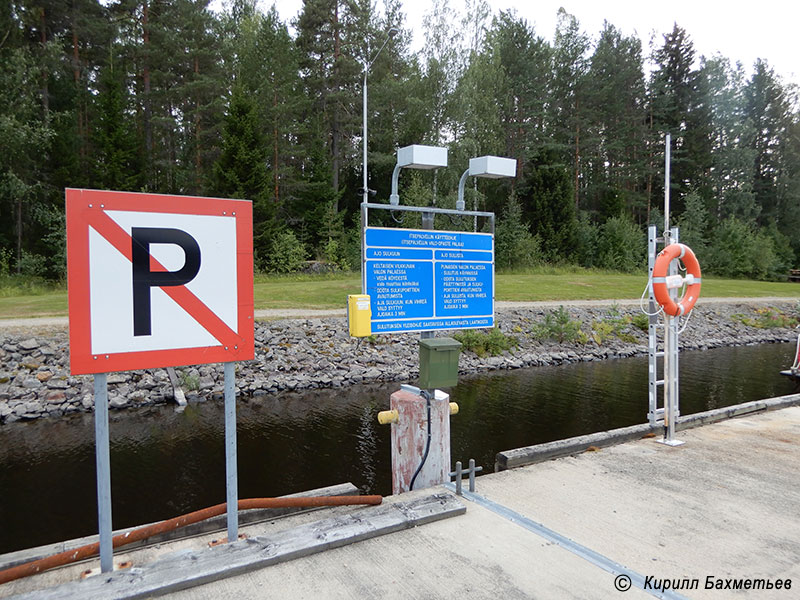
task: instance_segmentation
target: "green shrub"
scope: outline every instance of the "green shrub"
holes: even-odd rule
[[[19,265],[20,274],[36,278],[45,278],[48,270],[48,261],[47,257],[35,253],[31,253],[23,250]]]
[[[601,320],[601,321],[592,321],[592,331],[591,336],[592,340],[600,346],[610,338],[616,334],[616,329],[615,324],[609,321]]]
[[[639,312],[630,317],[632,325],[638,329],[644,332],[648,332],[649,326],[649,317],[643,313]]]
[[[800,324],[800,315],[787,314],[773,307],[767,307],[763,308],[755,309],[756,316],[752,317],[739,313],[731,316],[731,319],[739,322],[745,325],[761,329],[780,328],[791,328]]]
[[[647,253],[646,238],[643,231],[626,217],[611,217],[601,226],[598,237],[597,246],[598,261],[597,265],[605,269],[616,270],[626,272],[633,272],[642,268],[645,262]]]
[[[572,256],[576,263],[588,268],[599,266],[597,251],[598,241],[600,234],[599,227],[593,223],[588,213],[582,211],[577,222],[575,240],[575,247]]]
[[[543,323],[535,325],[532,334],[537,339],[554,339],[560,343],[576,341],[580,343],[587,343],[588,337],[581,329],[581,322],[571,319],[568,313],[562,305],[557,310],[551,311],[545,315],[545,319]]]
[[[269,255],[263,263],[267,271],[273,273],[289,273],[301,270],[305,264],[306,254],[306,248],[296,237],[292,231],[288,230],[277,233],[272,241]]]
[[[495,237],[495,258],[497,267],[503,269],[517,269],[530,267],[543,263],[543,258],[540,236],[531,235],[528,224],[523,222],[521,205],[515,195],[512,195],[498,220]]]
[[[189,391],[197,391],[200,386],[200,379],[198,375],[195,375],[185,371],[180,372],[181,387]]]
[[[644,332],[648,327],[648,319],[646,315],[640,313],[633,316],[621,316],[616,308],[612,308],[610,312],[610,318],[592,322],[592,329],[591,338],[599,345],[601,345],[611,338],[615,337],[627,343],[634,343],[638,342],[637,338],[627,329],[632,326],[641,329],[643,328],[633,322],[636,318],[642,325],[640,317],[644,318]]]
[[[487,332],[480,330],[465,330],[455,333],[453,337],[462,344],[464,350],[472,352],[481,357],[488,355],[495,356],[505,351],[510,350],[518,345],[518,341],[515,337],[507,335],[501,332],[499,328],[495,327]]]
[[[737,278],[776,279],[781,277],[790,266],[791,257],[786,238],[774,228],[769,228],[756,232],[753,225],[732,217],[719,224],[714,233],[713,240],[708,252],[708,258],[705,264],[709,272],[725,277]]]

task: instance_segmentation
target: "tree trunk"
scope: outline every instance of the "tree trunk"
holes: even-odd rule
[[[198,192],[201,173],[202,162],[201,159],[201,143],[200,139],[201,133],[200,105],[199,98],[195,102],[195,112],[194,116],[195,134],[195,165],[194,188],[194,193]],[[199,61],[197,55],[194,58],[194,67],[195,79],[199,78]]]
[[[44,118],[46,122],[49,120],[49,86],[47,70],[43,68],[42,75],[42,87],[41,91],[43,107]],[[46,25],[46,21],[45,8],[40,8],[40,39],[43,53],[47,44]]]
[[[276,208],[279,202],[279,181],[278,166],[279,154],[278,131],[278,99],[277,88],[274,92],[273,105],[274,112],[273,117],[273,172],[274,194],[274,201]]]
[[[21,262],[22,240],[22,211],[23,205],[21,196],[18,196],[17,201],[17,223],[16,232],[17,236],[16,243],[16,273],[21,274]]]
[[[332,119],[332,184],[333,190],[337,197],[335,204],[336,212],[338,212],[338,201],[340,158],[340,140],[341,134],[338,113],[338,102],[334,101],[332,109],[333,110]],[[333,64],[334,76],[334,89],[338,93],[342,90],[340,89],[339,74],[340,46],[339,9],[338,0],[334,4],[334,60]]]
[[[148,173],[148,180],[146,185],[149,187],[152,182],[152,132],[150,95],[151,87],[149,61],[149,43],[150,39],[149,32],[149,12],[148,1],[143,2],[143,14],[142,18],[143,32],[143,75],[144,97],[143,101],[144,117],[145,147],[146,168]]]
[[[80,61],[77,26],[77,21],[75,11],[75,4],[73,1],[72,26],[72,33],[73,53],[72,62],[74,83],[76,92],[78,95],[77,108],[76,106],[80,164],[83,165],[86,157],[86,137],[85,133],[86,129],[84,119],[84,114],[80,81]]]

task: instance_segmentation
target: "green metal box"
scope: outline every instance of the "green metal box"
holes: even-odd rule
[[[456,386],[458,379],[458,365],[461,343],[452,338],[444,337],[419,339],[419,388],[424,389],[431,389]]]

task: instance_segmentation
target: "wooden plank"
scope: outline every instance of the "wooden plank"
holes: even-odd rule
[[[84,600],[88,598],[101,598],[111,600],[131,600],[163,595],[331,549],[442,519],[464,514],[466,509],[460,500],[450,492],[440,492],[404,502],[385,503],[379,506],[355,510],[348,514],[324,519],[265,536],[260,536],[211,548],[179,551],[165,556],[149,565],[129,569],[18,596],[17,600]]]
[[[97,542],[99,536],[93,535],[77,539],[37,547],[0,555],[0,571],[4,569]],[[118,552],[127,552],[131,550],[165,542],[226,530],[227,526],[226,515],[216,517],[175,530],[167,532],[125,546]],[[320,510],[319,508],[277,508],[240,511],[239,516],[240,526],[253,524],[305,511]],[[350,482],[283,496],[285,498],[327,496],[360,495],[360,491]],[[138,528],[139,526],[114,531],[113,535],[123,534]]]
[[[185,398],[185,395],[178,381],[174,367],[167,367],[167,371],[170,382],[173,388],[173,393],[174,399],[178,405],[183,407],[187,406],[187,402]]]
[[[644,424],[610,430],[501,452],[496,455],[495,472],[542,462],[553,459],[579,454],[586,451],[589,447],[602,448],[640,439],[648,434],[662,435],[663,431],[663,422],[655,425]],[[678,417],[675,430],[680,431],[736,417],[800,404],[800,393],[750,402]]]
[[[495,471],[505,470],[581,453],[585,451],[590,447],[600,448],[640,439],[648,434],[663,432],[663,426],[658,425],[642,424],[555,441],[501,452],[496,455]]]

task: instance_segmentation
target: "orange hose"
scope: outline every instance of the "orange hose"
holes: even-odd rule
[[[381,505],[382,497],[378,495],[366,495],[364,496],[330,496],[244,499],[238,501],[238,509],[243,510],[272,508],[305,508],[348,505]],[[112,547],[116,548],[145,539],[154,535],[167,532],[226,513],[227,504],[223,503],[157,523],[141,527],[112,537]],[[0,584],[29,576],[51,569],[89,558],[99,553],[99,542],[86,545],[0,571]]]

